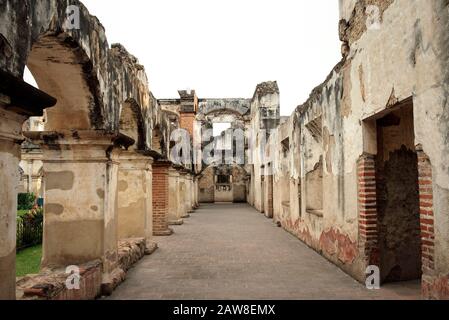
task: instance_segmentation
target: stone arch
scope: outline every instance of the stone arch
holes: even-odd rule
[[[231,109],[227,109],[223,108],[225,109],[214,110],[207,112],[209,113],[204,113],[203,116],[207,118],[211,118],[214,119],[226,116],[230,116],[234,117],[235,120],[242,120],[244,116],[244,115],[239,112],[238,110]]]
[[[151,106],[154,99],[149,91],[147,77],[143,67],[134,56],[128,53],[124,47],[118,44],[109,46],[104,28],[96,17],[90,15],[87,9],[79,0],[65,1],[38,1],[26,0],[19,2],[12,0],[5,0],[0,3],[0,20],[5,23],[0,24],[0,50],[5,51],[6,59],[0,59],[0,69],[15,77],[22,77],[27,64],[41,89],[58,99],[58,104],[49,112],[45,131],[66,130],[104,130],[108,132],[119,132],[119,113],[123,102],[128,98],[133,98],[141,108],[144,119],[147,119],[146,128],[152,128],[153,114],[160,112],[159,106]],[[67,18],[71,13],[66,13],[70,6],[79,8],[79,28],[71,28]],[[13,33],[12,30],[21,30]]]
[[[92,62],[72,38],[65,34],[61,34],[57,36],[49,35],[43,35],[34,42],[28,56],[27,65],[41,89],[57,99],[57,104],[52,108],[46,111],[46,118],[45,131],[54,131],[68,129],[85,130],[102,128],[103,120],[98,81],[93,72]]]
[[[68,3],[64,1],[36,1],[26,0],[20,3],[11,0],[7,0],[2,3],[1,17],[8,29],[0,27],[0,33],[4,39],[9,52],[9,58],[0,60],[0,68],[17,77],[22,77],[26,64],[28,66],[41,89],[56,98],[58,102],[53,109],[48,111],[48,122],[45,130],[74,129],[104,129],[103,116],[106,112],[104,106],[108,106],[108,95],[100,95],[100,88],[104,87],[98,79],[106,80],[104,63],[107,58],[109,47],[107,43],[104,31],[100,23],[96,18],[92,17],[82,3],[78,1],[71,1],[70,5],[79,8],[80,29],[72,29],[67,22]],[[11,32],[11,30],[20,30],[20,32]]]
[[[134,99],[127,99],[124,103],[122,107],[120,112],[119,127],[120,133],[124,134],[131,138],[135,141],[134,148],[138,150],[145,150],[146,148],[145,136],[144,121],[141,110],[139,106]]]
[[[213,114],[233,114],[237,117],[242,117],[245,115],[249,114],[251,105],[249,99],[209,99],[206,101],[200,102],[200,109],[198,114],[206,116]]]

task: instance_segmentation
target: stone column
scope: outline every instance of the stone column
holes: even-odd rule
[[[189,214],[194,212],[193,208],[192,197],[192,189],[193,191],[192,184],[192,178],[189,172],[186,175],[186,209]]]
[[[192,174],[189,175],[190,193],[190,205],[192,212],[194,212],[196,208],[195,203],[195,194],[194,189],[195,191],[194,182],[194,178]]]
[[[117,182],[119,163],[119,149],[114,147],[118,141],[117,136],[106,134],[101,131],[62,131],[57,133],[53,132],[28,132],[26,135],[41,145],[43,152],[45,209],[42,267],[51,267],[77,265],[98,259],[102,261],[103,269],[103,286],[108,289],[122,273],[118,270],[117,235]]]
[[[199,196],[199,179],[197,176],[196,179],[195,189],[196,203],[198,209],[200,207]]]
[[[16,253],[17,199],[19,180],[19,163],[21,150],[20,143],[23,138],[21,135],[21,127],[26,118],[15,113],[7,110],[0,105],[0,182],[1,186],[0,191],[0,287],[0,300],[15,300],[16,286],[15,261]]]
[[[19,163],[21,151],[20,145],[23,140],[22,131],[23,122],[30,116],[43,116],[43,110],[56,104],[56,99],[35,88],[7,72],[0,70],[0,193],[0,300],[14,300],[16,296],[16,272],[15,267],[16,249],[17,207],[17,197],[19,182]]]
[[[179,209],[181,213],[181,218],[188,218],[191,216],[190,215],[187,208],[186,201],[186,173],[180,170],[179,175],[179,182],[178,186],[179,198]]]
[[[135,238],[146,238],[147,250],[153,248],[156,244],[152,241],[153,235],[152,180],[152,167],[153,159],[135,151],[129,151],[121,150],[119,160],[118,187],[118,239]]]
[[[156,161],[153,165],[153,182],[152,186],[153,194],[153,235],[158,236],[168,236],[173,234],[173,230],[169,228],[168,219],[169,197],[168,195],[169,191],[169,181],[168,171],[171,165],[169,161]]]
[[[194,177],[193,188],[194,186],[194,193],[193,191],[194,199],[194,207],[196,210],[199,206],[198,193],[198,178],[196,177]]]
[[[179,209],[180,205],[180,195],[178,191],[179,179],[179,174],[176,169],[170,167],[169,172],[169,193],[168,191],[169,199],[169,204],[168,215],[169,225],[183,225],[183,219],[181,218],[181,214]]]

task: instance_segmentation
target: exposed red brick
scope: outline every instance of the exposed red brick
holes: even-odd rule
[[[353,263],[358,254],[358,251],[356,242],[350,240],[349,236],[348,236],[333,228],[328,231],[322,233],[319,242],[322,250],[329,255],[337,255],[338,260],[345,264],[349,264]]]
[[[361,246],[366,265],[379,264],[379,252],[377,244],[378,232],[377,219],[377,202],[376,177],[376,171],[374,157],[373,155],[365,154],[358,160],[358,189],[359,227],[359,245]]]
[[[168,171],[170,167],[170,163],[166,162],[155,162],[153,165],[153,180],[152,184],[153,214],[153,235],[167,235],[172,233],[169,228],[168,217],[168,208],[169,202],[168,195],[169,191],[168,176]]]
[[[423,276],[422,283],[422,294],[424,298],[428,299],[449,300],[449,275],[445,276]]]

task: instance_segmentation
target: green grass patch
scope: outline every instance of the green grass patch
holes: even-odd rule
[[[19,277],[24,276],[28,274],[35,274],[39,273],[42,254],[42,244],[37,246],[31,247],[23,250],[17,253],[16,258],[16,276]]]
[[[28,210],[18,210],[17,213],[17,217],[22,217],[28,213],[30,211]]]

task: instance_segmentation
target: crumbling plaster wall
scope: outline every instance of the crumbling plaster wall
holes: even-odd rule
[[[415,145],[421,144],[425,153],[429,156],[432,165],[434,198],[433,202],[435,219],[435,277],[447,276],[449,272],[449,178],[449,132],[448,121],[449,115],[447,102],[449,46],[447,30],[449,22],[449,14],[447,1],[438,0],[432,1],[411,1],[395,0],[383,15],[383,23],[380,30],[367,32],[362,38],[351,47],[351,56],[353,56],[353,75],[357,65],[362,65],[366,70],[364,80],[366,84],[365,103],[362,104],[362,118],[375,113],[385,106],[387,101],[401,101],[413,95],[415,126]],[[352,96],[354,103],[362,100],[355,87]]]
[[[215,175],[215,168],[211,166],[209,166],[202,172],[200,177],[199,180],[198,186],[199,190],[199,199],[200,203],[213,203],[215,200],[215,183],[214,179]]]
[[[324,83],[313,90],[308,101],[297,108],[291,118],[292,127],[290,133],[292,151],[291,158],[291,176],[299,178],[301,201],[297,209],[301,217],[295,216],[296,210],[290,210],[291,218],[283,218],[282,226],[293,233],[358,279],[364,280],[364,265],[357,245],[359,240],[358,227],[357,159],[365,152],[375,154],[372,138],[363,120],[381,113],[398,102],[413,96],[415,124],[415,145],[421,144],[432,164],[435,220],[435,259],[436,264],[434,278],[446,278],[449,271],[449,171],[448,167],[449,151],[447,91],[448,85],[448,36],[446,31],[449,23],[447,1],[367,0],[351,1],[341,1],[341,18],[347,20],[340,22],[340,37],[350,46],[344,51],[345,57],[332,71]],[[305,177],[313,168],[322,154],[323,158],[323,217],[307,213],[305,194]],[[367,16],[363,9],[370,4],[379,6],[381,17],[380,29],[370,29],[365,25]],[[255,207],[260,210],[259,156],[261,145],[257,144],[257,148],[253,153],[255,160]],[[308,123],[320,116],[322,121],[322,141],[317,143]],[[269,153],[280,153],[281,144],[271,145]],[[291,201],[296,196],[291,191]],[[433,286],[442,285],[436,281]]]
[[[421,144],[425,153],[429,156],[432,167],[433,178],[435,225],[435,276],[449,275],[449,162],[449,134],[447,97],[448,81],[449,44],[447,30],[449,22],[449,13],[447,1],[438,0],[434,1],[417,1],[395,0],[383,13],[383,21],[380,30],[368,30],[358,41],[351,45],[350,51],[352,88],[351,93],[351,105],[362,105],[361,109],[356,111],[359,117],[363,119],[388,107],[390,103],[403,100],[411,96],[413,97],[415,125],[415,145]],[[357,76],[360,72],[356,69],[363,70],[363,77]]]
[[[254,165],[254,170],[251,183],[253,187],[250,198],[256,209],[263,212],[262,183],[261,179],[265,169],[261,167],[267,163],[265,156],[265,148],[268,138],[266,134],[273,133],[279,124],[280,114],[280,98],[278,86],[276,82],[264,82],[257,86],[251,102],[251,119],[249,133],[249,149],[248,162]]]

